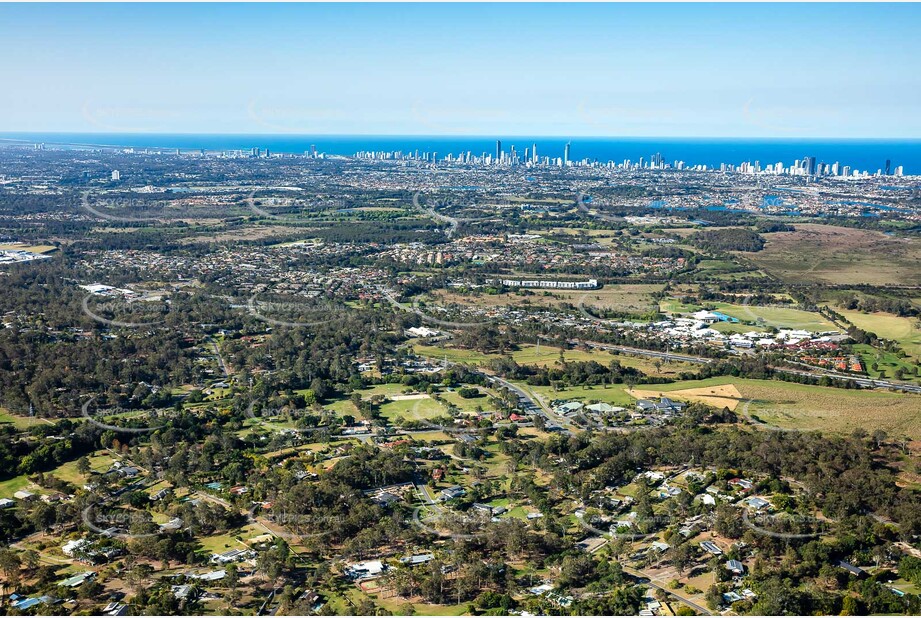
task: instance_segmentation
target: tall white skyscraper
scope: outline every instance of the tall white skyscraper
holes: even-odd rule
[[[111,180],[114,181],[119,181],[120,179],[120,173],[118,170],[114,170],[111,174]]]

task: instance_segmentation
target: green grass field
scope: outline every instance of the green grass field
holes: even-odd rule
[[[437,401],[427,397],[423,399],[414,399],[398,401],[394,401],[383,404],[380,409],[380,415],[385,418],[391,421],[399,417],[408,420],[425,420],[446,414],[446,408]]]
[[[490,409],[488,394],[496,395],[496,393],[490,389],[477,386],[478,390],[485,396],[469,399],[462,398],[455,390],[450,392],[446,391],[440,393],[441,398],[446,402],[454,405],[465,412],[472,413],[476,412],[478,405],[484,409]]]
[[[707,308],[724,313],[740,320],[743,324],[720,323],[713,326],[721,332],[747,332],[753,330],[765,330],[761,327],[771,327],[793,329],[802,329],[818,332],[839,330],[835,325],[819,314],[792,308],[749,306],[731,303],[707,303],[706,306],[682,303],[675,299],[665,299],[660,302],[660,308],[663,312],[674,313],[691,313]],[[752,328],[756,324],[760,328]]]
[[[900,344],[906,353],[917,359],[921,359],[921,323],[918,319],[898,316],[885,313],[863,313],[859,311],[847,310],[836,308],[835,310],[843,315],[852,323],[863,330],[874,333],[879,337],[896,341]]]
[[[722,333],[734,333],[763,332],[767,329],[761,326],[749,324],[725,322],[719,322],[711,326],[711,328]]]
[[[54,469],[50,474],[64,481],[69,482],[79,487],[86,483],[89,478],[78,471],[77,461],[75,460],[63,464]],[[106,451],[99,451],[89,457],[90,468],[93,472],[102,473],[106,472],[111,466],[114,460],[112,456]]]
[[[538,397],[543,404],[549,406],[549,401],[557,399],[562,400],[597,401],[625,407],[632,406],[635,401],[626,391],[624,385],[616,385],[605,388],[601,386],[591,387],[569,387],[558,391],[549,386],[532,386],[522,382],[514,382],[517,386]],[[657,388],[663,385],[656,385]]]
[[[770,327],[794,329],[802,329],[817,332],[840,330],[832,323],[819,314],[785,307],[769,307],[747,306],[725,303],[713,303],[714,309],[742,321],[751,322],[757,322],[763,320],[764,325]]]
[[[675,382],[670,384],[636,385],[638,390],[670,392],[734,384],[741,395],[736,412],[741,414],[745,402],[751,398],[750,413],[766,423],[786,428],[848,434],[858,427],[870,431],[882,429],[893,436],[906,436],[921,440],[921,396],[881,391],[854,390],[798,384],[780,381],[744,379],[725,376],[701,380]],[[626,386],[618,385],[607,389],[578,387],[555,391],[550,387],[536,387],[518,383],[521,387],[536,395],[546,405],[553,399],[597,400],[629,408],[636,402],[626,391]]]
[[[727,376],[697,381],[689,381],[638,387],[665,392],[730,384],[735,385],[742,397],[742,401],[754,400],[749,409],[750,413],[766,423],[786,428],[848,434],[858,427],[870,431],[882,429],[893,436],[906,435],[915,439],[921,439],[921,396],[890,392],[845,389],[798,384],[779,381],[742,379]],[[744,408],[740,404],[737,413]]]
[[[222,553],[232,549],[245,549],[245,544],[243,541],[265,534],[265,530],[261,527],[253,524],[249,524],[239,529],[223,534],[208,536],[201,536],[197,538],[201,544],[202,550],[207,553]],[[240,537],[241,541],[235,538]]]
[[[27,489],[35,493],[39,489],[32,484],[25,475],[20,475],[4,481],[0,481],[0,498],[5,498],[12,499],[14,493],[23,489]]]
[[[918,367],[914,358],[910,357],[902,357],[894,353],[879,350],[867,344],[854,344],[852,348],[854,352],[858,353],[863,361],[869,375],[875,378],[894,379],[900,379],[904,381],[918,381],[919,377],[914,373]]]
[[[446,359],[450,362],[478,364],[503,357],[498,354],[487,354],[472,350],[416,345],[413,350],[419,355],[436,359]],[[547,366],[556,363],[560,357],[560,348],[551,346],[541,345],[539,351],[535,345],[522,345],[521,349],[511,352],[510,356],[519,364]],[[609,363],[612,358],[606,353],[597,351],[565,350],[564,357],[567,362],[587,361],[594,360],[605,365]]]
[[[692,363],[678,361],[662,362],[657,369],[656,364],[656,359],[642,356],[631,356],[627,354],[612,354],[611,359],[615,360],[625,367],[630,367],[638,369],[651,376],[664,377],[675,377],[679,372],[694,371],[700,367]]]
[[[659,305],[660,311],[668,313],[692,313],[701,310],[702,306],[695,304],[682,303],[677,299],[671,298],[667,298],[660,301]]]
[[[12,424],[15,428],[20,430],[30,428],[28,427],[47,422],[44,420],[39,418],[18,416],[12,414],[4,408],[0,408],[0,425],[5,424]]]

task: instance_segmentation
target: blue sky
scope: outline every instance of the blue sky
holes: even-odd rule
[[[921,36],[921,6],[913,4],[334,4],[55,4],[0,4],[0,131],[18,131],[478,135],[797,137],[921,137]]]

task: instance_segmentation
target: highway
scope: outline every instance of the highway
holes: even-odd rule
[[[666,351],[650,350],[638,348],[580,340],[576,339],[572,339],[567,342],[572,345],[585,345],[594,348],[615,351],[621,353],[632,354],[656,358],[660,358],[671,361],[681,361],[699,364],[710,364],[714,362],[714,359]]]
[[[518,396],[521,407],[528,414],[538,414],[544,417],[548,423],[561,427],[561,433],[568,435],[572,435],[572,431],[566,427],[572,426],[568,421],[558,418],[550,411],[544,408],[539,401],[533,398],[524,390],[512,383],[499,377],[486,374],[482,374],[491,382],[496,383],[508,389],[513,392]]]

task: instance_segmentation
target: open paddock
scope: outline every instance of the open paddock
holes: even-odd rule
[[[921,270],[917,267],[921,256],[921,244],[917,240],[889,236],[877,231],[808,223],[795,225],[795,231],[765,234],[766,244],[761,252],[743,254],[755,264],[783,280],[796,283],[816,282],[843,285],[859,282],[874,285],[921,284]]]
[[[752,399],[747,411],[765,423],[783,428],[849,434],[859,427],[871,433],[874,429],[882,429],[892,436],[907,436],[914,439],[921,439],[921,396],[885,391],[856,390],[808,385],[772,380],[758,380],[729,377],[720,377],[697,381],[688,381],[638,388],[662,393],[679,400],[694,400],[681,393],[687,391],[698,397],[707,390],[724,390],[715,387],[733,386],[739,393],[736,410],[742,412],[746,403]],[[719,398],[729,403],[734,397],[722,391]]]
[[[873,313],[865,313],[858,311],[835,308],[836,312],[840,313],[857,327],[863,330],[874,333],[881,338],[897,341],[906,352],[917,359],[921,359],[921,321],[916,318],[902,317],[891,314],[879,312]]]

